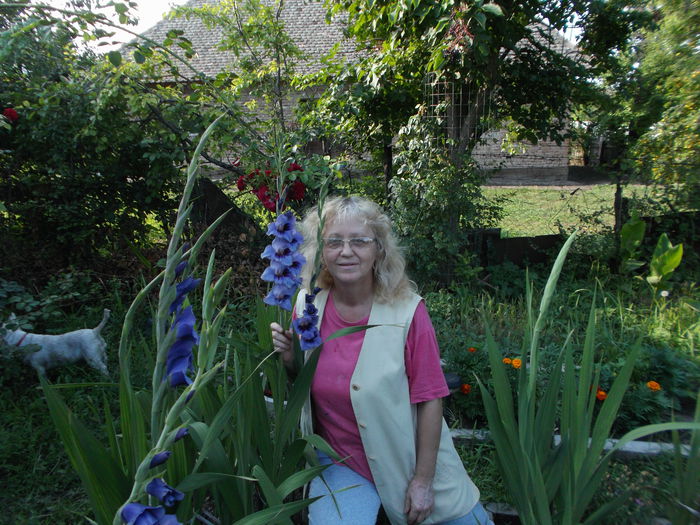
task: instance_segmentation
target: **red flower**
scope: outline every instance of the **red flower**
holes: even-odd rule
[[[12,123],[16,122],[19,118],[19,114],[17,112],[14,108],[5,108],[2,113],[8,120]]]
[[[468,347],[468,352],[473,353],[475,353],[477,350],[477,348],[473,347]]]
[[[466,395],[470,393],[472,388],[470,384],[462,384],[460,388],[461,393]]]
[[[239,191],[243,191],[245,189],[246,183],[246,176],[244,175],[240,175],[238,179],[236,184]]]
[[[268,191],[268,187],[264,185],[262,185],[255,189],[251,190],[251,194],[252,193],[261,201],[269,200],[270,198]]]
[[[607,393],[604,391],[600,389],[598,389],[596,394],[596,398],[601,401],[605,400],[607,397]]]
[[[267,199],[267,200],[262,201],[264,207],[270,211],[272,212],[276,212],[276,205],[275,201],[271,199]]]
[[[288,166],[287,170],[288,172],[299,171],[304,171],[301,165],[295,162],[293,162]]]
[[[289,200],[299,201],[303,199],[305,194],[305,185],[299,180],[295,180],[297,181],[292,182],[288,189],[288,192],[287,192]]]
[[[258,188],[251,191],[261,202],[265,208],[271,211],[276,211],[276,198],[273,200],[269,193],[267,186],[263,185]]]

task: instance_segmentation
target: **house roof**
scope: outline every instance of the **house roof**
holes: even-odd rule
[[[297,45],[307,58],[298,62],[295,69],[299,73],[305,74],[318,71],[322,66],[320,60],[336,43],[341,42],[338,52],[339,58],[351,59],[359,55],[351,41],[343,35],[344,24],[341,17],[337,17],[329,23],[326,19],[326,9],[320,0],[285,0],[281,16],[286,31],[291,40]],[[183,31],[185,37],[191,41],[196,55],[189,61],[195,69],[210,77],[228,69],[237,61],[235,55],[230,51],[217,47],[224,36],[222,28],[218,26],[209,29],[198,17],[181,18],[165,18],[142,34],[146,37],[161,43],[165,38],[168,32],[174,29]],[[220,0],[190,0],[183,6],[194,8],[218,4]]]
[[[352,61],[362,56],[362,52],[358,51],[353,41],[344,35],[345,23],[345,15],[336,16],[329,23],[326,19],[326,9],[322,0],[284,0],[281,17],[288,35],[307,58],[296,63],[296,72],[303,74],[316,72],[322,68],[321,58],[327,54],[336,43],[340,43],[337,58]],[[224,36],[221,26],[209,28],[198,17],[165,18],[142,34],[147,37],[159,42],[163,41],[170,30],[181,30],[191,42],[196,55],[189,61],[195,69],[211,77],[231,68],[237,61],[233,52],[218,47]],[[572,57],[578,54],[577,46],[561,33],[542,23],[534,23],[533,28],[536,42],[544,43],[546,33],[551,37],[555,49],[566,56]],[[219,4],[221,0],[189,0],[183,7],[195,8]]]

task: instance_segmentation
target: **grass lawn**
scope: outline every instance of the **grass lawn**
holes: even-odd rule
[[[595,185],[540,187],[526,186],[520,187],[486,186],[482,189],[487,197],[505,197],[504,210],[504,217],[498,226],[502,229],[501,237],[515,237],[554,234],[559,232],[559,225],[568,228],[581,224],[583,218],[596,216],[606,226],[613,226],[613,208],[615,187],[612,183]],[[646,187],[639,185],[629,185],[624,192],[624,196],[640,195],[644,193]]]

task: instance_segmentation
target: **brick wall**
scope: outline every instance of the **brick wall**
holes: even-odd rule
[[[490,131],[485,135],[484,143],[477,146],[473,152],[474,158],[481,168],[485,170],[519,168],[557,168],[566,167],[579,160],[580,154],[575,154],[574,158],[570,158],[570,145],[568,139],[560,145],[553,141],[540,141],[536,144],[521,142],[511,145],[505,150],[504,140],[506,135],[505,130]]]

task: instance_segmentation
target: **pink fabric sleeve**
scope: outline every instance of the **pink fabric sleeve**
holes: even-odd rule
[[[408,334],[405,351],[405,365],[409,384],[410,402],[414,404],[448,396],[449,392],[440,363],[440,354],[434,328],[425,305],[422,300],[416,309]]]

